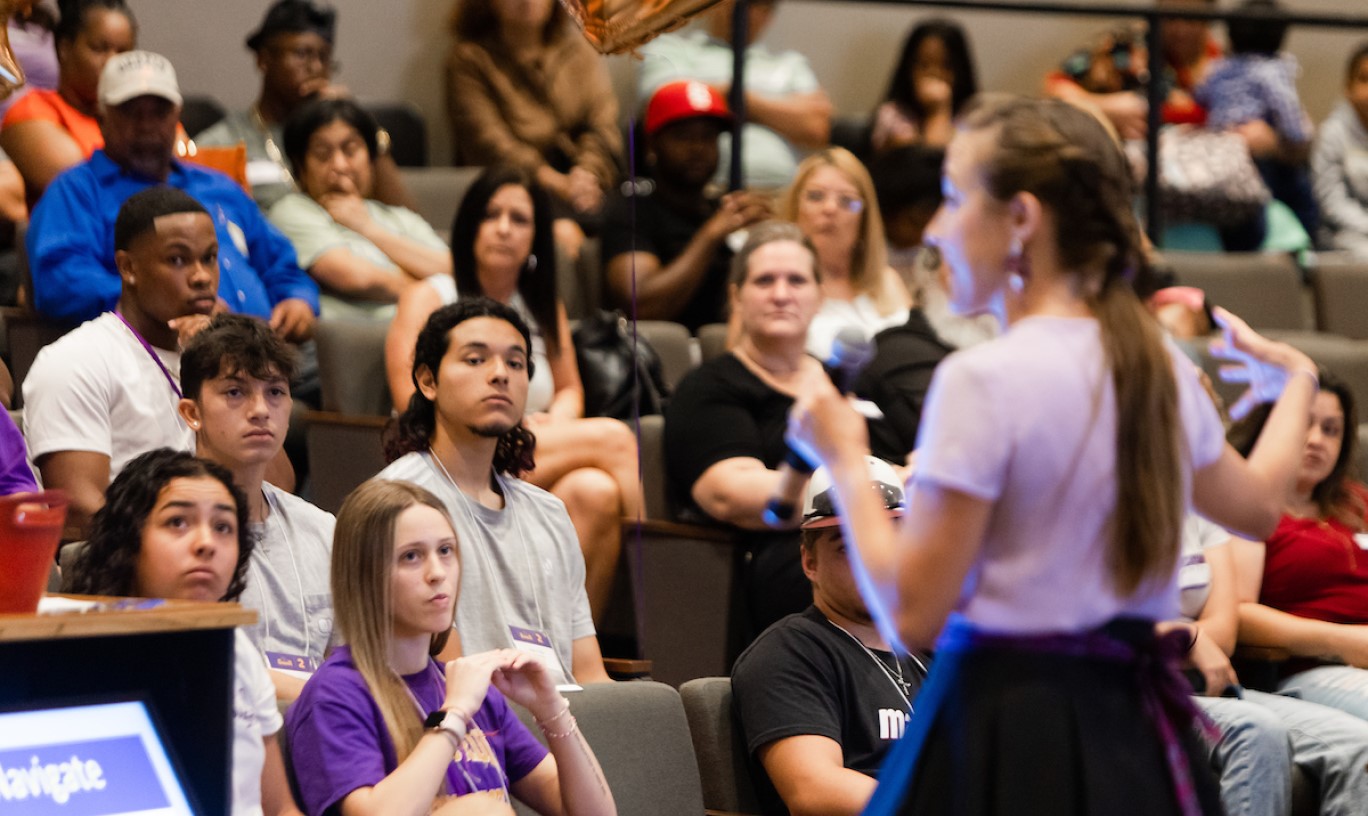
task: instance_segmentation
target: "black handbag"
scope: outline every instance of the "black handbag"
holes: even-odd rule
[[[585,416],[602,416],[628,420],[636,416],[662,413],[669,392],[664,381],[660,357],[643,337],[632,338],[627,319],[611,311],[601,310],[580,321],[572,334],[584,393]]]

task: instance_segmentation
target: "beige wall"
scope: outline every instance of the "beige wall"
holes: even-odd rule
[[[413,101],[426,113],[433,133],[434,162],[448,156],[441,72],[446,45],[445,26],[451,0],[332,0],[340,12],[337,57],[343,65],[339,79],[364,98],[399,98]],[[771,47],[805,52],[842,114],[867,112],[881,96],[905,32],[918,20],[945,12],[922,7],[807,0],[786,0],[765,40]],[[268,0],[130,0],[141,22],[141,46],[164,53],[175,62],[185,91],[213,95],[230,107],[244,107],[254,97],[257,79],[251,55],[242,43],[269,4]],[[1022,92],[1037,90],[1040,76],[1068,51],[1107,23],[1107,19],[980,12],[954,15],[969,29],[983,87]],[[1368,39],[1368,30],[1294,30],[1287,45],[1300,59],[1304,68],[1299,90],[1314,119],[1324,118],[1340,94],[1344,59],[1355,44]],[[1368,14],[1365,0],[1282,0],[1299,11]],[[632,104],[634,63],[630,57],[605,58],[624,104]]]

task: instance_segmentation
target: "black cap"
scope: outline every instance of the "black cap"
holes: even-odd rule
[[[259,28],[247,38],[246,45],[250,50],[259,51],[269,37],[277,33],[314,32],[330,43],[334,43],[336,12],[333,8],[315,4],[309,0],[278,0],[267,12]]]

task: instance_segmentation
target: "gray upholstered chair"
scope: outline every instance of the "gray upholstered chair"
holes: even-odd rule
[[[657,354],[661,361],[662,373],[667,387],[673,392],[679,382],[697,363],[699,359],[696,342],[685,326],[674,322],[657,320],[638,320],[635,325],[638,336],[646,341]]]
[[[1316,301],[1318,327],[1321,331],[1361,340],[1368,340],[1368,285],[1368,262],[1339,257],[1325,257],[1320,260],[1311,272]]]
[[[759,814],[760,808],[752,780],[747,750],[742,733],[733,715],[731,682],[729,677],[707,677],[692,680],[683,684],[680,689],[702,781],[704,804],[708,811],[741,814]]]
[[[317,322],[315,330],[323,409],[348,415],[387,416],[392,408],[387,384],[384,353],[384,345],[389,323],[382,321],[347,319],[322,319]]]
[[[580,729],[600,763],[615,800],[619,816],[702,816],[704,806],[694,749],[679,692],[666,685],[648,680],[620,683],[594,684],[566,694]],[[529,716],[515,706],[524,722],[539,739],[546,740]],[[533,813],[519,803],[514,806],[519,815]]]
[[[1291,255],[1284,253],[1216,253],[1175,251],[1162,253],[1162,262],[1172,268],[1179,284],[1201,288],[1206,294],[1208,302],[1224,307],[1240,316],[1253,327],[1260,330],[1313,331],[1315,326],[1309,290],[1303,285],[1301,272]]]

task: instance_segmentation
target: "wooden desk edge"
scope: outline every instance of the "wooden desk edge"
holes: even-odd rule
[[[211,629],[230,629],[238,626],[255,624],[257,613],[234,603],[221,603],[167,600],[160,606],[150,609],[100,610],[52,614],[0,615],[0,642],[11,642],[47,639],[124,635]],[[110,601],[114,599],[72,595],[67,597],[79,600]]]

